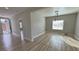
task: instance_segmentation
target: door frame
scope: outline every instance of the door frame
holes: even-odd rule
[[[9,22],[10,32],[12,35],[12,27],[11,20],[9,18],[1,17],[0,18],[1,19],[7,19]],[[0,20],[0,22],[1,22],[1,21]]]

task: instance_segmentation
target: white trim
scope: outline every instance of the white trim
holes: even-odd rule
[[[76,35],[74,35],[77,40],[79,40],[79,37]]]
[[[32,39],[25,37],[24,36],[24,40],[27,40],[33,42]]]
[[[40,33],[32,38],[31,41],[33,42],[35,38],[36,38],[44,34],[46,32],[41,32],[43,33]]]

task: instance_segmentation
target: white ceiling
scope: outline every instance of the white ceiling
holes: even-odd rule
[[[56,16],[56,15],[55,11],[59,11],[58,14],[61,15],[68,14],[75,13],[79,12],[79,7],[50,7],[42,9],[41,9],[37,11],[34,12],[41,14],[39,15],[41,15],[45,17]]]
[[[44,12],[45,16],[53,16],[54,14],[53,13],[55,13],[55,10],[58,10],[60,12],[60,14],[68,14],[68,13],[74,13],[74,12],[78,12],[79,11],[79,8],[78,7],[55,7],[53,8],[53,7],[50,8],[49,6],[48,8],[44,8],[44,7],[9,7],[9,9],[5,9],[5,7],[0,7],[0,17],[11,17],[21,12],[25,11],[26,9],[27,11],[37,10],[37,9],[41,9],[42,8],[44,10],[40,11],[41,14],[43,14]],[[46,9],[48,9],[46,10]],[[43,8],[44,8],[44,9]]]
[[[0,7],[0,17],[11,17],[17,14],[26,10],[28,11],[31,10],[35,10],[41,8],[40,6],[39,8],[37,7],[38,8],[32,7],[10,7],[7,9],[4,8],[6,7]]]

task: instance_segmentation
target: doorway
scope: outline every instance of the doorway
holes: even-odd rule
[[[11,33],[11,29],[10,25],[11,27],[9,19],[5,18],[1,18],[0,21],[2,29],[2,33],[4,34],[8,34]]]

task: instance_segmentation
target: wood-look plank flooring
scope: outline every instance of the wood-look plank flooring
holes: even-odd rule
[[[50,33],[44,33],[46,34],[39,36],[41,37],[35,38],[35,41],[33,42],[27,41],[29,40],[24,40],[24,41],[17,37],[9,34],[1,35],[0,36],[0,51],[79,51],[79,48],[74,47],[69,45],[62,40],[61,39],[60,37],[56,36],[54,35],[56,34]],[[64,36],[62,35],[61,35],[62,37]],[[54,38],[54,36],[55,36],[55,37]]]

